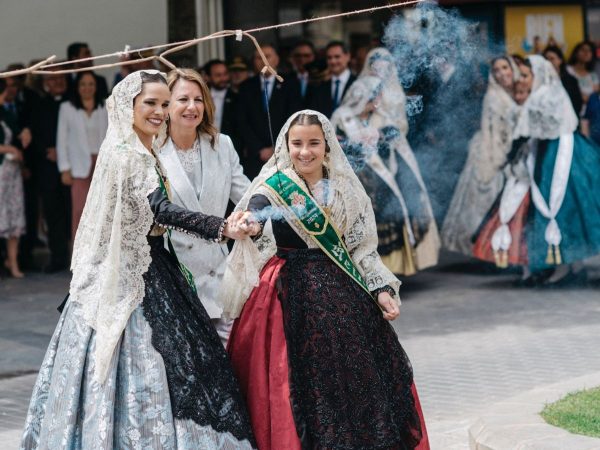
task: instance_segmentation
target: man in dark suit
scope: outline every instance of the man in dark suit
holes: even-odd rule
[[[230,77],[228,69],[224,61],[218,59],[214,59],[209,61],[204,65],[203,70],[205,76],[210,90],[215,109],[214,125],[220,132],[229,136],[232,140],[236,149],[239,153],[241,149],[241,145],[236,126],[235,121],[237,94],[230,89]]]
[[[307,69],[307,65],[311,64],[315,59],[315,48],[311,41],[304,40],[296,43],[292,50],[291,59],[294,69],[294,73],[299,83],[301,96],[303,100],[305,99],[309,84],[309,72]]]
[[[260,72],[263,66],[262,60],[257,52],[255,52],[254,61],[256,75],[248,79],[241,85],[238,100],[237,121],[245,152],[243,161],[244,171],[251,180],[260,172],[261,167],[273,154],[273,144],[285,122],[291,114],[301,109],[300,95],[298,82],[293,76],[289,76],[282,82],[278,81],[273,75],[267,73],[263,76]],[[269,45],[261,47],[270,65],[275,68],[279,65],[279,57],[274,47]],[[267,112],[267,104],[272,125],[270,130]]]
[[[70,44],[67,48],[67,57],[69,61],[91,57],[92,54],[88,44],[81,42],[77,42]],[[109,95],[108,86],[106,80],[103,76],[93,73],[96,80],[97,91],[102,99],[106,99]],[[67,90],[67,95],[72,96],[77,91],[77,87],[75,85],[77,73],[73,73],[66,76],[68,85]],[[75,63],[71,64],[73,69],[84,68],[93,68],[93,61],[85,61],[83,62]]]
[[[308,108],[316,110],[331,118],[335,110],[341,103],[348,89],[356,79],[356,76],[352,74],[348,67],[351,55],[348,49],[344,43],[340,41],[332,41],[327,45],[326,50],[327,67],[330,75],[330,79],[315,86],[310,86],[306,98],[306,104]]]
[[[59,109],[60,105],[66,98],[67,83],[65,75],[61,74],[44,75],[44,85],[47,95],[40,100],[39,106],[34,113],[32,126],[36,144],[36,153],[40,176],[38,184],[48,235],[48,244],[50,252],[50,263],[43,269],[47,274],[69,269],[69,251],[68,247],[70,231],[70,188],[62,184],[59,170],[57,164],[56,139]]]

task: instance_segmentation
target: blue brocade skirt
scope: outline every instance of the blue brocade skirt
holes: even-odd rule
[[[253,440],[249,420],[225,351],[207,315],[181,275],[171,255],[165,251],[161,238],[150,238],[153,260],[146,276],[146,294],[143,304],[132,313],[114,354],[106,381],[101,385],[93,380],[95,339],[95,331],[85,323],[81,306],[68,300],[52,337],[34,388],[20,449],[76,450],[108,449],[171,449],[175,450],[218,449],[251,449]]]

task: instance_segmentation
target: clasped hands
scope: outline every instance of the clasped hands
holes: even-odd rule
[[[256,220],[250,211],[234,211],[227,219],[227,223],[223,231],[223,235],[231,239],[238,240],[246,239],[246,238],[258,235],[261,231],[261,225]]]

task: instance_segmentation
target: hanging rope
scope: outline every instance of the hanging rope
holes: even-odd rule
[[[165,56],[196,45],[202,42],[214,39],[236,36],[236,40],[241,41],[243,36],[248,37],[253,43],[264,64],[262,73],[271,72],[279,81],[283,80],[269,64],[256,39],[251,33],[253,33],[321,21],[361,14],[370,13],[380,10],[401,7],[417,4],[428,0],[405,0],[405,1],[352,11],[262,27],[245,30],[223,30],[204,37],[172,43],[157,45],[130,50],[128,46],[122,51],[58,63],[48,64],[57,57],[53,55],[44,60],[24,69],[2,72],[0,74],[0,78],[12,77],[29,73],[40,74],[60,74],[73,73],[92,70],[89,67],[59,70],[50,70],[58,67],[71,66],[72,64],[116,57],[121,57],[136,53],[141,57],[143,52],[164,49],[160,54],[133,60],[121,61],[93,66],[94,70],[125,66],[153,60],[159,61],[172,69],[177,70],[176,66],[165,58]]]

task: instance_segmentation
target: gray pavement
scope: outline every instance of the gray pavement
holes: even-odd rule
[[[586,287],[559,290],[519,289],[511,286],[516,274],[501,274],[483,270],[478,263],[458,260],[447,255],[440,267],[404,280],[402,315],[394,324],[401,341],[412,361],[433,449],[451,450],[468,448],[467,428],[491,404],[534,388],[599,371],[600,325],[600,259],[591,260],[587,266],[591,280]],[[62,300],[68,288],[69,277],[67,273],[51,276],[32,274],[24,280],[0,279],[0,450],[17,448],[31,390],[48,342],[58,318],[55,308]]]

